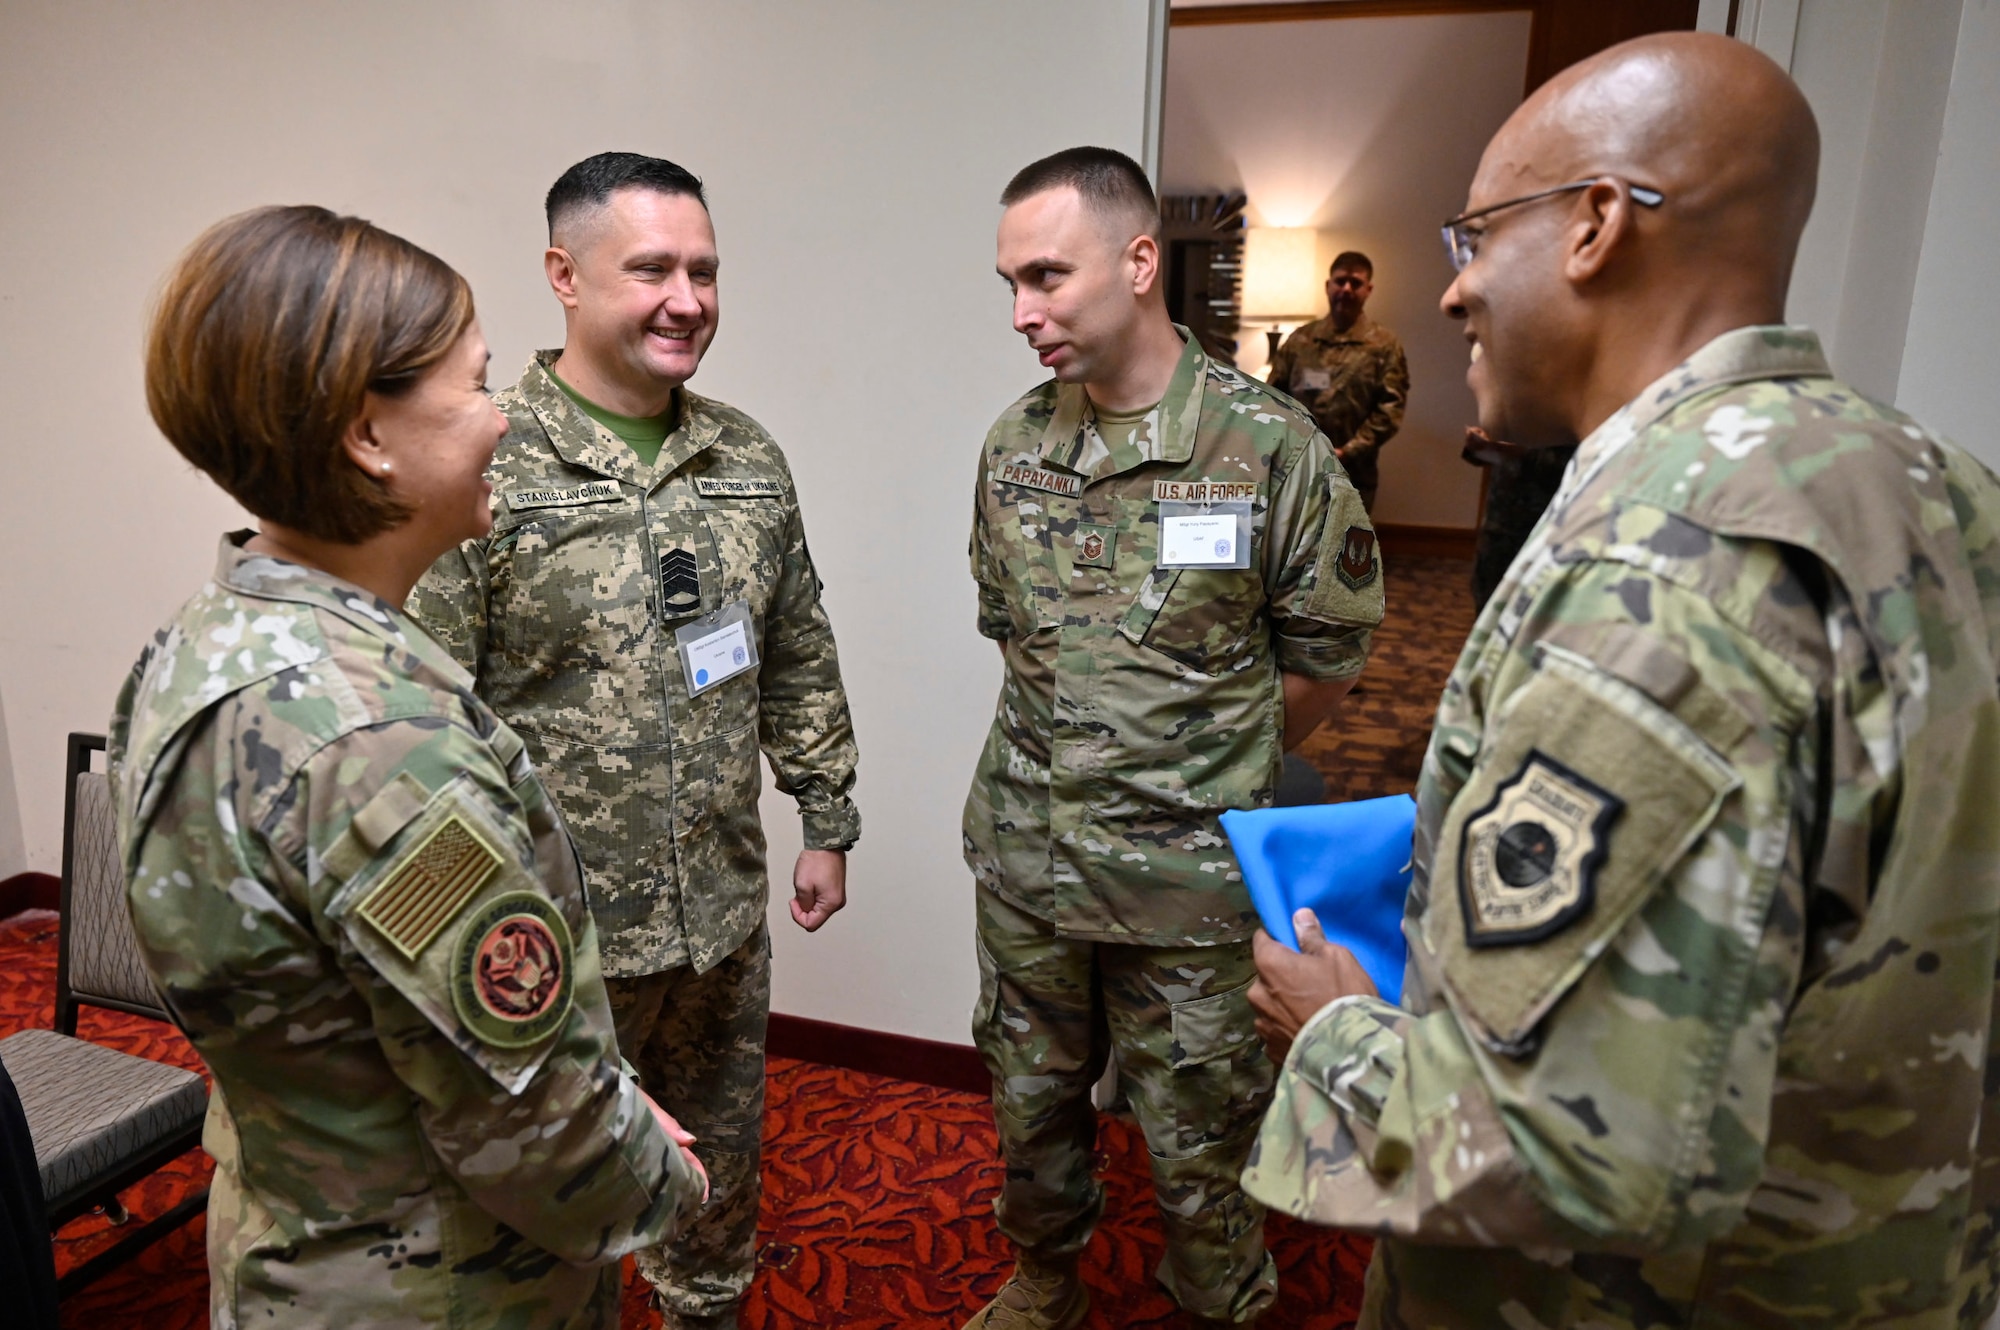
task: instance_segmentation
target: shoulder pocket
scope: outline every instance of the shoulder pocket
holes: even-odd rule
[[[1357,489],[1336,475],[1329,475],[1329,503],[1321,529],[1310,587],[1304,588],[1298,607],[1303,616],[1327,622],[1374,627],[1384,618],[1385,602],[1381,557],[1376,535]]]
[[[1456,1011],[1490,1047],[1514,1054],[1531,1048],[1534,1029],[1713,822],[1726,796],[1741,783],[1733,768],[1684,721],[1632,686],[1562,652],[1543,651],[1534,677],[1510,699],[1496,738],[1446,814],[1433,867],[1433,893],[1422,927]]]
[[[522,861],[519,841],[474,792],[469,777],[460,776],[444,786],[387,838],[366,837],[369,856],[329,903],[326,911],[364,961],[509,1094],[521,1093],[551,1049],[573,1003],[575,957],[568,922]],[[356,818],[357,827],[383,797],[378,795]],[[406,810],[407,792],[392,801]]]

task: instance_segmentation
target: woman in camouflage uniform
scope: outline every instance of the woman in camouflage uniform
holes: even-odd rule
[[[130,906],[148,969],[215,1078],[204,1144],[217,1161],[208,1226],[213,1325],[614,1327],[619,1257],[660,1237],[700,1207],[706,1187],[683,1134],[621,1069],[575,854],[518,738],[473,694],[469,677],[400,608],[412,584],[437,556],[488,526],[486,465],[506,423],[484,394],[486,353],[465,281],[437,258],[360,220],[299,206],[256,210],[212,227],[171,273],[149,336],[146,389],[154,418],[179,451],[261,519],[261,530],[224,537],[215,574],[144,650],[116,707],[110,748]]]

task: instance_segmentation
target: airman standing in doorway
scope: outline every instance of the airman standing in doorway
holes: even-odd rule
[[[1377,453],[1401,428],[1410,382],[1405,351],[1395,334],[1367,316],[1364,309],[1372,291],[1373,261],[1359,251],[1346,251],[1334,258],[1326,285],[1329,314],[1295,330],[1278,350],[1266,382],[1294,397],[1312,413],[1371,513],[1379,482]]]
[[[771,437],[744,413],[685,389],[716,329],[718,253],[700,181],[670,161],[606,152],[570,168],[549,192],[546,273],[566,315],[564,349],[538,353],[519,382],[496,399],[511,424],[491,464],[493,531],[439,560],[412,598],[419,617],[474,674],[480,696],[522,735],[571,829],[586,870],[619,1046],[649,1092],[691,1133],[714,1186],[710,1204],[674,1244],[638,1255],[669,1327],[731,1327],[754,1270],[770,963],[765,839],[758,815],[760,748],[802,813],[805,846],[794,872],[793,920],[811,932],[845,904],[845,852],[859,837],[853,728],[788,465]]]

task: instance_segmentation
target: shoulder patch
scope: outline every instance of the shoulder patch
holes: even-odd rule
[[[783,481],[772,478],[695,477],[696,493],[703,497],[742,498],[782,498],[785,492]]]
[[[501,856],[460,816],[453,815],[439,825],[412,850],[361,900],[355,911],[406,958],[413,961],[501,866]]]
[[[1351,590],[1359,590],[1375,580],[1379,571],[1374,555],[1376,540],[1376,532],[1364,525],[1357,523],[1348,526],[1343,536],[1335,571],[1341,582]]]
[[[558,1029],[568,1014],[573,998],[574,949],[566,923],[550,901],[530,891],[507,892],[486,902],[468,918],[455,943],[451,975],[452,1002],[467,1029],[482,1042],[505,1048],[521,1048],[537,1043]]]
[[[600,481],[569,488],[549,489],[525,489],[509,491],[503,495],[511,510],[518,511],[600,503],[614,501],[622,497],[622,487],[616,481]]]
[[[1298,609],[1307,617],[1327,622],[1372,626],[1381,623],[1385,610],[1381,554],[1377,538],[1358,491],[1339,477],[1329,476],[1329,503],[1317,534],[1317,556]]]
[[[1589,912],[1594,902],[1596,877],[1608,851],[1609,831],[1624,808],[1624,800],[1539,751],[1532,749],[1514,775],[1500,785],[1490,803],[1467,822],[1461,847],[1460,884],[1467,946],[1478,948],[1532,942],[1550,936]]]

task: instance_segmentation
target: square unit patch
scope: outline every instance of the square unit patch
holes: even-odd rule
[[[1462,840],[1460,876],[1466,943],[1475,948],[1527,943],[1549,937],[1589,912],[1595,899],[1595,877],[1607,854],[1610,828],[1624,808],[1623,800],[1539,751],[1531,751],[1518,772],[1499,787],[1491,804],[1467,822]]]
[[[361,902],[355,911],[409,960],[413,961],[501,866],[501,857],[463,820],[455,815],[443,822],[398,864]]]

